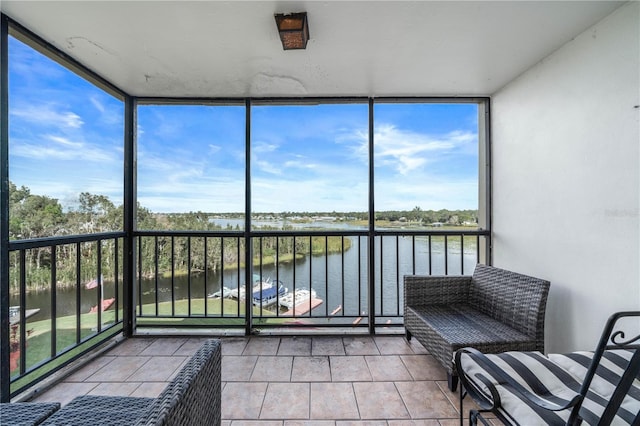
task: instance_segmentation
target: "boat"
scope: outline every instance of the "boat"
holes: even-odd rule
[[[106,299],[102,300],[101,305],[102,307],[101,311],[103,312],[110,308],[114,303],[115,302],[115,298],[108,298],[110,299]],[[98,309],[98,305],[95,305],[90,309],[90,313],[97,313]]]
[[[226,298],[231,297],[232,293],[233,290],[223,285],[222,289],[208,295],[209,298]]]
[[[290,310],[295,306],[302,304],[309,301],[311,299],[315,299],[317,295],[315,290],[301,289],[296,289],[295,292],[286,294],[280,298],[280,305]]]
[[[286,297],[288,290],[280,281],[276,282],[266,281],[268,282],[263,282],[258,286],[254,287],[252,295],[254,305],[265,307],[276,303],[281,297]]]
[[[270,278],[262,279],[260,275],[253,274],[254,284],[252,290],[252,301],[254,305],[263,307],[271,305],[277,302],[279,298],[287,294],[289,290],[279,281],[274,281]],[[244,285],[243,287],[231,289],[229,291],[229,297],[240,300],[244,300],[246,292]]]

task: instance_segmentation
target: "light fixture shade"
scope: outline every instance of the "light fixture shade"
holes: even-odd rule
[[[306,11],[301,13],[281,14],[276,14],[275,18],[283,48],[284,50],[301,49],[305,49],[309,38],[309,34]]]

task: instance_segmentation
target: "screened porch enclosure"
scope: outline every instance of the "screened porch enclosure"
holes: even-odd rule
[[[10,197],[10,213],[14,218],[7,250],[11,338],[10,391],[12,396],[117,335],[169,333],[249,334],[260,333],[311,334],[353,334],[402,333],[402,277],[407,274],[472,274],[476,264],[489,261],[489,184],[488,98],[305,98],[237,99],[147,98],[130,96],[10,19],[4,16],[8,68],[10,105],[7,114],[16,129],[8,134]],[[54,148],[29,159],[43,169],[58,163],[46,180],[63,188],[76,179],[100,182],[109,188],[81,192],[77,203],[60,208],[51,194],[32,194],[27,175],[21,157],[40,148],[25,141],[29,133],[50,131],[43,140]],[[69,111],[81,111],[85,96],[100,114],[53,113],[51,99],[34,84],[55,87],[63,76],[71,94]],[[423,210],[417,204],[432,191],[440,192],[442,206],[459,193],[473,209]],[[23,219],[29,205],[37,211],[54,211],[52,219],[39,228]],[[429,121],[424,136],[389,123]],[[89,126],[91,120],[97,120],[92,142],[74,142],[82,137],[74,131]],[[421,175],[422,154],[434,165],[431,177]],[[57,135],[45,125],[49,114],[65,131]],[[30,75],[20,70],[37,63],[48,72]],[[200,156],[214,158],[197,173],[192,172]],[[446,173],[453,167],[465,180],[448,182]],[[45,123],[40,127],[29,120],[39,107]],[[274,135],[271,124],[277,118],[282,136]],[[280,148],[282,160],[271,153],[291,140],[291,148]],[[444,119],[453,112],[460,122],[448,123]],[[394,191],[408,199],[399,207]],[[280,164],[292,177],[271,169]],[[456,160],[445,164],[441,151]],[[317,184],[315,168],[324,167]],[[100,161],[109,174],[100,173]],[[307,202],[304,193],[315,193]],[[386,173],[392,162],[394,173]]]

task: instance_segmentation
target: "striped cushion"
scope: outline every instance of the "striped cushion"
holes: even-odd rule
[[[540,396],[540,400],[561,405],[567,403],[577,395],[592,357],[593,352],[578,352],[567,354],[551,354],[547,357],[539,352],[507,352],[499,354],[488,354],[486,357],[523,387]],[[553,411],[542,409],[519,395],[506,382],[502,382],[492,375],[488,368],[483,368],[471,354],[462,354],[461,365],[470,380],[477,384],[488,400],[492,400],[488,387],[481,380],[479,375],[483,375],[494,385],[500,396],[501,404],[496,414],[507,424],[533,426],[533,425],[564,424],[570,415],[569,410]],[[627,350],[606,351],[580,412],[586,424],[596,424],[612,395],[617,382],[632,354]],[[640,409],[640,381],[636,379],[632,388],[626,397],[612,424],[631,424]]]

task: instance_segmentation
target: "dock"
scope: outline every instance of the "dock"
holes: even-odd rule
[[[323,303],[323,299],[314,298],[308,299],[298,304],[291,309],[282,314],[282,316],[294,316],[303,315],[309,312],[318,306]]]

